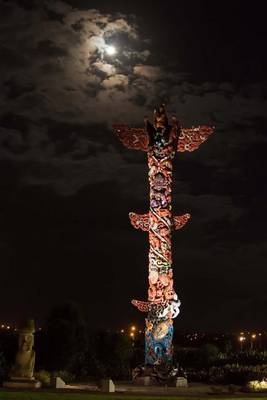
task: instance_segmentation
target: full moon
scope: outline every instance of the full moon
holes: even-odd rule
[[[111,56],[116,54],[117,51],[115,47],[111,45],[107,45],[105,49],[106,53]]]

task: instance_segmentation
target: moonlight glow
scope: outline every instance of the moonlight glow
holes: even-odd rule
[[[105,49],[105,52],[109,55],[111,56],[116,54],[117,52],[116,48],[115,47],[111,45],[107,45]]]

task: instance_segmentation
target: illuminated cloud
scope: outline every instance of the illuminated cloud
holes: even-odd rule
[[[114,75],[116,74],[116,67],[115,69],[114,65],[99,61],[93,64],[93,67],[97,68],[98,70],[104,72],[107,76]]]
[[[158,79],[162,77],[162,72],[161,68],[156,66],[142,65],[138,65],[134,67],[134,74],[141,76],[153,81]]]
[[[124,75],[118,74],[119,75],[115,75],[103,81],[102,84],[105,88],[109,88],[118,87],[116,88],[123,87],[127,87],[129,82],[129,81],[128,77]]]

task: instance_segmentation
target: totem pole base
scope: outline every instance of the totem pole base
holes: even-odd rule
[[[168,365],[163,366],[161,365],[149,365],[145,366],[140,366],[135,368],[132,373],[133,383],[137,385],[144,386],[176,386],[176,382],[178,377],[178,369]]]
[[[141,377],[137,377],[133,382],[135,384],[139,386],[153,386],[154,384],[154,382],[151,377],[147,376],[143,376],[145,377],[139,376]]]
[[[3,382],[3,386],[4,388],[17,389],[37,389],[41,387],[41,382],[37,380],[34,377],[33,379],[17,378],[14,377],[7,381]]]

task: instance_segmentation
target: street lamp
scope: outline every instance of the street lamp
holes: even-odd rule
[[[254,342],[256,339],[257,335],[256,334],[252,334],[251,337],[250,343],[251,351],[254,347]]]
[[[241,352],[243,349],[243,342],[244,342],[246,338],[244,336],[240,336],[239,339]]]

